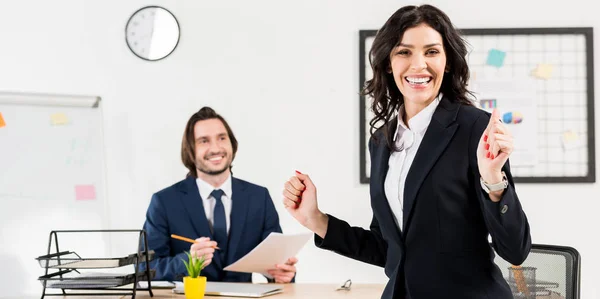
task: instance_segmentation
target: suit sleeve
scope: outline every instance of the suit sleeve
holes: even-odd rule
[[[347,257],[373,265],[384,267],[386,262],[387,244],[381,235],[378,223],[374,216],[370,226],[370,230],[366,230],[360,227],[351,227],[348,223],[328,214],[328,227],[324,239],[315,234],[314,239],[315,245],[320,248],[332,251]]]
[[[279,217],[269,193],[267,189],[265,189],[265,200],[264,206],[265,216],[263,226],[262,236],[262,240],[266,239],[271,232],[282,233],[282,230],[280,224]]]
[[[475,192],[480,202],[485,223],[492,238],[492,246],[500,256],[508,262],[514,265],[519,265],[523,263],[529,254],[531,247],[531,239],[529,223],[520,203],[515,187],[513,178],[510,169],[510,164],[508,159],[502,169],[505,173],[508,181],[508,186],[505,190],[499,202],[493,202],[480,185],[480,174],[477,162],[477,147],[480,139],[489,121],[490,114],[482,114],[475,122],[470,138],[469,152]]]
[[[170,236],[167,218],[165,214],[165,210],[162,206],[157,194],[152,197],[146,216],[146,220],[144,224],[144,229],[147,235],[149,249],[155,251],[155,256],[154,260],[150,261],[150,268],[156,271],[154,280],[164,280],[168,281],[179,280],[188,273],[182,260],[187,260],[187,255],[183,252],[171,257]],[[146,265],[143,263],[142,268]]]

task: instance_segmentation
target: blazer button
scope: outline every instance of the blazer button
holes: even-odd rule
[[[505,206],[504,204],[501,210],[501,213],[504,214],[507,212],[508,208],[508,207],[505,203]]]

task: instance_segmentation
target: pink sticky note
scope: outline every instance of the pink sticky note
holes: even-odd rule
[[[76,196],[76,200],[94,200],[96,199],[96,195],[95,188],[93,185],[76,185],[75,188]]]

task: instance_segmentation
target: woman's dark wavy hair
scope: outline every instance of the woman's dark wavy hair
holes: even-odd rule
[[[467,95],[472,93],[466,89],[469,78],[469,68],[466,60],[467,50],[466,42],[463,38],[459,30],[455,28],[446,14],[434,6],[428,5],[420,6],[405,6],[396,11],[386,22],[377,33],[369,53],[369,59],[373,74],[373,78],[365,83],[362,95],[367,95],[373,98],[371,108],[375,116],[370,122],[370,134],[376,139],[373,133],[382,126],[386,140],[387,146],[391,149],[395,149],[393,139],[388,132],[388,124],[404,101],[403,97],[394,80],[393,74],[387,72],[391,66],[390,55],[393,48],[399,45],[406,30],[425,23],[441,34],[446,55],[448,72],[445,72],[440,90],[450,101],[454,101],[469,105],[473,105]],[[381,126],[377,126],[377,123],[383,121]]]

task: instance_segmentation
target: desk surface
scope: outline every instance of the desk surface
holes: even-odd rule
[[[308,298],[324,299],[346,298],[360,299],[367,298],[371,299],[380,298],[384,288],[383,284],[352,284],[351,290],[347,291],[344,290],[336,291],[339,285],[327,284],[291,283],[293,284],[283,284],[284,292],[279,294],[263,297],[269,299],[285,299]],[[185,296],[181,294],[174,294],[171,289],[153,289],[154,297],[150,297],[148,291],[138,291],[136,295],[136,299],[185,299]],[[48,299],[77,299],[81,298],[96,299],[113,299],[120,298],[127,299],[132,296],[88,296],[84,297],[80,296],[47,296]],[[205,296],[208,299],[242,299],[239,297]],[[27,298],[40,298],[41,296],[31,297]]]
[[[327,299],[332,298],[373,299],[380,298],[384,288],[383,284],[353,284],[350,291],[336,291],[339,285],[327,284],[319,284],[298,283],[294,284],[285,284],[283,293],[268,296],[262,298],[271,299],[289,299],[304,298]],[[184,294],[174,294],[171,289],[154,289],[154,297],[150,297],[148,291],[138,291],[135,299],[185,299]],[[128,299],[132,296],[47,296],[44,298],[53,299],[78,299],[82,298],[93,299]],[[564,299],[564,297],[553,293],[551,296],[539,296],[536,298],[545,299]],[[207,299],[243,299],[240,297],[204,296]],[[25,298],[19,297],[18,299],[40,299],[41,295],[29,296]],[[11,298],[1,297],[8,299],[17,299],[12,297]]]

